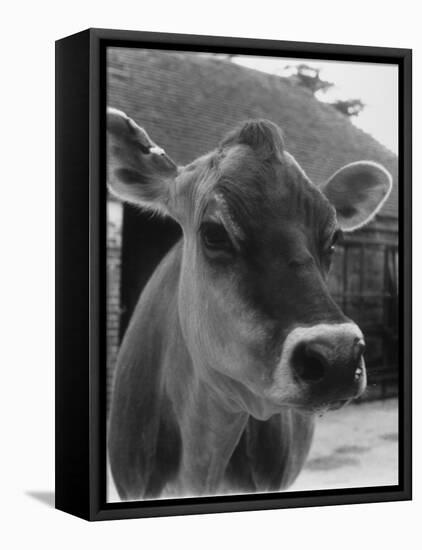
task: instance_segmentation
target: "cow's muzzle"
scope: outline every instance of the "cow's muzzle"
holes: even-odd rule
[[[361,331],[353,322],[329,325],[322,324],[311,327],[294,329],[288,336],[283,349],[282,362],[288,362],[293,378],[302,390],[310,404],[315,406],[346,401],[360,395],[366,387],[366,374],[363,356],[365,344]]]

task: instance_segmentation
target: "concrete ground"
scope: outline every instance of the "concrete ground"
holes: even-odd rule
[[[384,401],[376,401],[350,405],[342,410],[330,412],[318,419],[313,443],[310,454],[303,470],[294,484],[290,487],[290,491],[389,485],[398,484],[398,399],[388,399]]]

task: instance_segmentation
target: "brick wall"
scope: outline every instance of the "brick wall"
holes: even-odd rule
[[[107,404],[109,404],[112,386],[114,370],[119,343],[120,298],[121,249],[122,209],[122,204],[110,198],[107,203]]]

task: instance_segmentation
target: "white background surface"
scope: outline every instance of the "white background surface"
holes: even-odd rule
[[[250,4],[215,0],[208,2],[163,1],[159,2],[98,1],[40,2],[10,2],[2,4],[1,61],[1,182],[0,223],[2,254],[0,309],[1,314],[0,457],[0,545],[4,548],[94,548],[202,548],[284,548],[365,549],[416,548],[420,546],[421,496],[421,398],[420,352],[416,347],[414,356],[415,502],[361,505],[113,522],[90,524],[57,511],[28,495],[32,491],[52,491],[54,475],[54,393],[53,361],[54,353],[54,259],[53,220],[54,198],[54,40],[91,26],[174,32],[403,47],[414,47],[415,68],[414,115],[416,133],[420,131],[422,86],[419,67],[422,48],[420,21],[416,2],[355,1],[273,2],[263,0]],[[418,155],[421,145],[420,133],[415,138],[414,204],[421,205],[422,175]],[[417,246],[422,236],[420,216],[415,215],[415,282],[422,277]],[[421,293],[416,284],[414,310],[421,311]],[[420,326],[416,315],[414,334],[418,342]]]

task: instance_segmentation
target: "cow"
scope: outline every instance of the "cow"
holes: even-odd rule
[[[327,410],[338,408],[361,395],[365,388],[364,338],[358,326],[344,315],[327,290],[327,278],[336,243],[342,233],[361,228],[375,216],[390,193],[393,179],[383,167],[371,161],[354,162],[339,169],[324,185],[314,185],[292,155],[287,153],[281,128],[267,120],[248,120],[226,135],[215,150],[180,168],[126,113],[110,108],[107,113],[107,179],[109,190],[123,200],[156,214],[172,217],[182,228],[182,237],[162,260],[141,294],[118,354],[108,429],[109,465],[120,499],[133,500],[224,494],[280,491],[290,486],[301,471],[310,449],[316,416]]]

